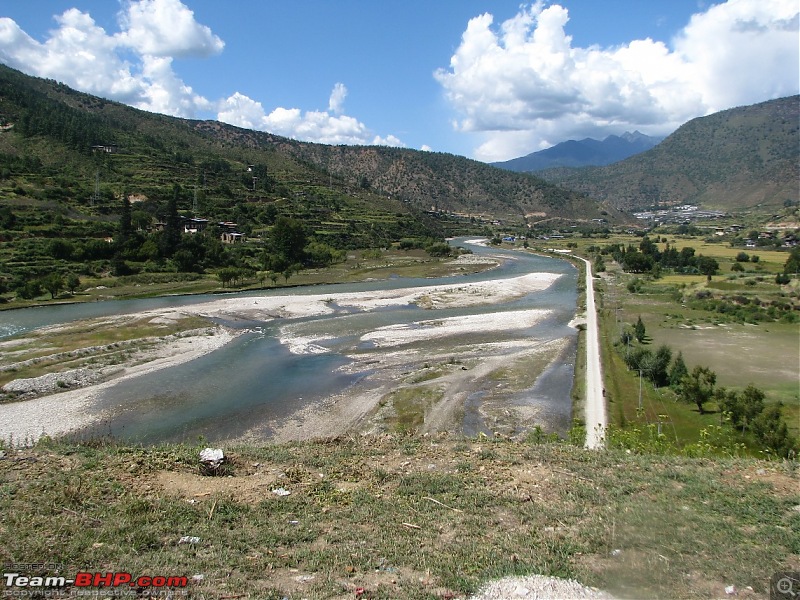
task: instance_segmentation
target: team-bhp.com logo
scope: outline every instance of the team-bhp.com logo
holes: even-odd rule
[[[80,589],[85,588],[111,588],[146,589],[150,591],[154,589],[179,588],[186,588],[188,584],[188,578],[184,576],[141,576],[134,578],[131,573],[123,572],[100,573],[78,572],[73,579],[62,576],[36,576],[26,575],[16,572],[7,572],[3,574],[5,586],[4,596],[27,595],[12,592],[27,590],[53,590],[69,586]]]

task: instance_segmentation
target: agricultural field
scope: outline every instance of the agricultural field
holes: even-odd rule
[[[609,418],[616,428],[632,428],[647,436],[659,431],[682,447],[691,446],[713,435],[725,436],[725,415],[713,401],[705,405],[705,414],[701,414],[696,406],[679,401],[676,393],[667,386],[654,387],[645,375],[640,382],[638,372],[630,370],[625,361],[626,352],[636,350],[621,343],[622,334],[641,318],[646,334],[641,343],[633,346],[654,352],[664,344],[670,348],[673,359],[680,352],[689,370],[697,366],[707,367],[716,374],[716,388],[739,392],[752,385],[764,392],[765,405],[780,404],[784,420],[795,439],[800,433],[800,287],[800,281],[792,276],[787,284],[776,284],[776,274],[783,273],[789,250],[732,247],[727,241],[713,242],[701,237],[679,236],[668,234],[650,234],[661,253],[669,246],[677,249],[694,248],[695,254],[713,258],[718,264],[717,275],[665,272],[656,277],[646,273],[628,273],[607,254],[602,255],[605,271],[599,274],[598,289]],[[613,234],[607,238],[570,237],[529,243],[536,250],[570,251],[591,258],[601,254],[603,248],[616,245],[640,247],[642,236]],[[750,452],[759,452],[749,439],[723,439],[727,445],[745,444]]]

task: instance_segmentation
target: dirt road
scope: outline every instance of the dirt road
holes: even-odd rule
[[[601,365],[597,315],[595,304],[591,264],[587,259],[582,259],[586,264],[586,398],[585,402],[586,448],[595,449],[602,449],[605,443],[604,434],[607,424],[606,410]]]

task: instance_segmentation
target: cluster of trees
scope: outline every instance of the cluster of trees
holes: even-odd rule
[[[25,108],[15,124],[15,131],[26,137],[40,136],[56,139],[72,149],[85,154],[91,153],[93,144],[106,143],[111,139],[111,132],[101,119],[87,112],[71,108],[65,104],[53,101],[43,96],[39,97],[28,95],[23,99],[22,103]]]
[[[680,401],[696,405],[700,414],[705,414],[707,403],[715,402],[721,411],[727,415],[732,426],[743,435],[750,434],[755,442],[765,449],[784,457],[796,449],[797,442],[790,434],[781,414],[781,404],[765,404],[764,392],[751,384],[741,391],[729,390],[717,386],[717,374],[708,367],[698,365],[689,371],[680,351],[674,359],[672,351],[667,345],[662,345],[654,352],[640,344],[647,338],[645,327],[640,316],[636,324],[625,327],[620,337],[620,345],[629,369],[636,370],[656,387],[669,387]],[[639,342],[631,347],[634,341]]]
[[[53,272],[43,277],[15,282],[12,287],[20,298],[27,299],[32,299],[46,292],[51,294],[52,300],[63,291],[67,290],[73,295],[80,285],[80,279],[78,275],[74,273],[69,273],[65,276],[57,272]],[[0,293],[4,293],[8,291],[8,287],[4,282],[0,281]]]
[[[713,312],[731,321],[742,323],[756,323],[766,321],[780,321],[793,324],[799,320],[797,312],[791,300],[778,298],[769,301],[760,299],[756,296],[747,296],[740,294],[732,294],[716,297],[708,290],[698,290],[687,301],[688,307]]]
[[[715,259],[701,255],[695,255],[695,249],[691,247],[684,247],[679,251],[667,243],[665,250],[660,251],[656,242],[645,235],[639,244],[638,248],[632,244],[625,245],[617,243],[605,246],[601,251],[601,255],[611,255],[613,259],[621,265],[626,272],[635,273],[647,273],[657,276],[664,270],[670,270],[680,273],[704,274],[709,278],[718,272],[719,264]]]
[[[222,279],[225,284],[241,279],[239,275],[231,277],[232,269],[245,269],[239,272],[255,271],[256,266],[260,266],[266,271],[274,271],[280,273],[295,272],[301,268],[326,266],[344,259],[345,253],[311,238],[303,224],[298,220],[283,216],[273,217],[273,224],[261,251],[260,258],[248,256],[248,252],[222,243],[219,229],[212,224],[203,231],[190,235],[182,234],[183,223],[178,211],[178,203],[181,191],[177,184],[163,214],[163,230],[146,234],[134,227],[134,217],[128,199],[123,197],[118,233],[115,239],[116,258],[125,261],[168,261],[180,272],[203,272],[207,269],[227,269]]]
[[[424,249],[429,255],[441,257],[450,255],[453,249],[445,242],[438,241],[431,238],[402,238],[398,244],[399,249],[403,250]]]

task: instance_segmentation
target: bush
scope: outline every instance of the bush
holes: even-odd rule
[[[439,257],[445,257],[450,255],[452,249],[447,243],[443,242],[438,242],[426,246],[425,250],[430,256]]]

